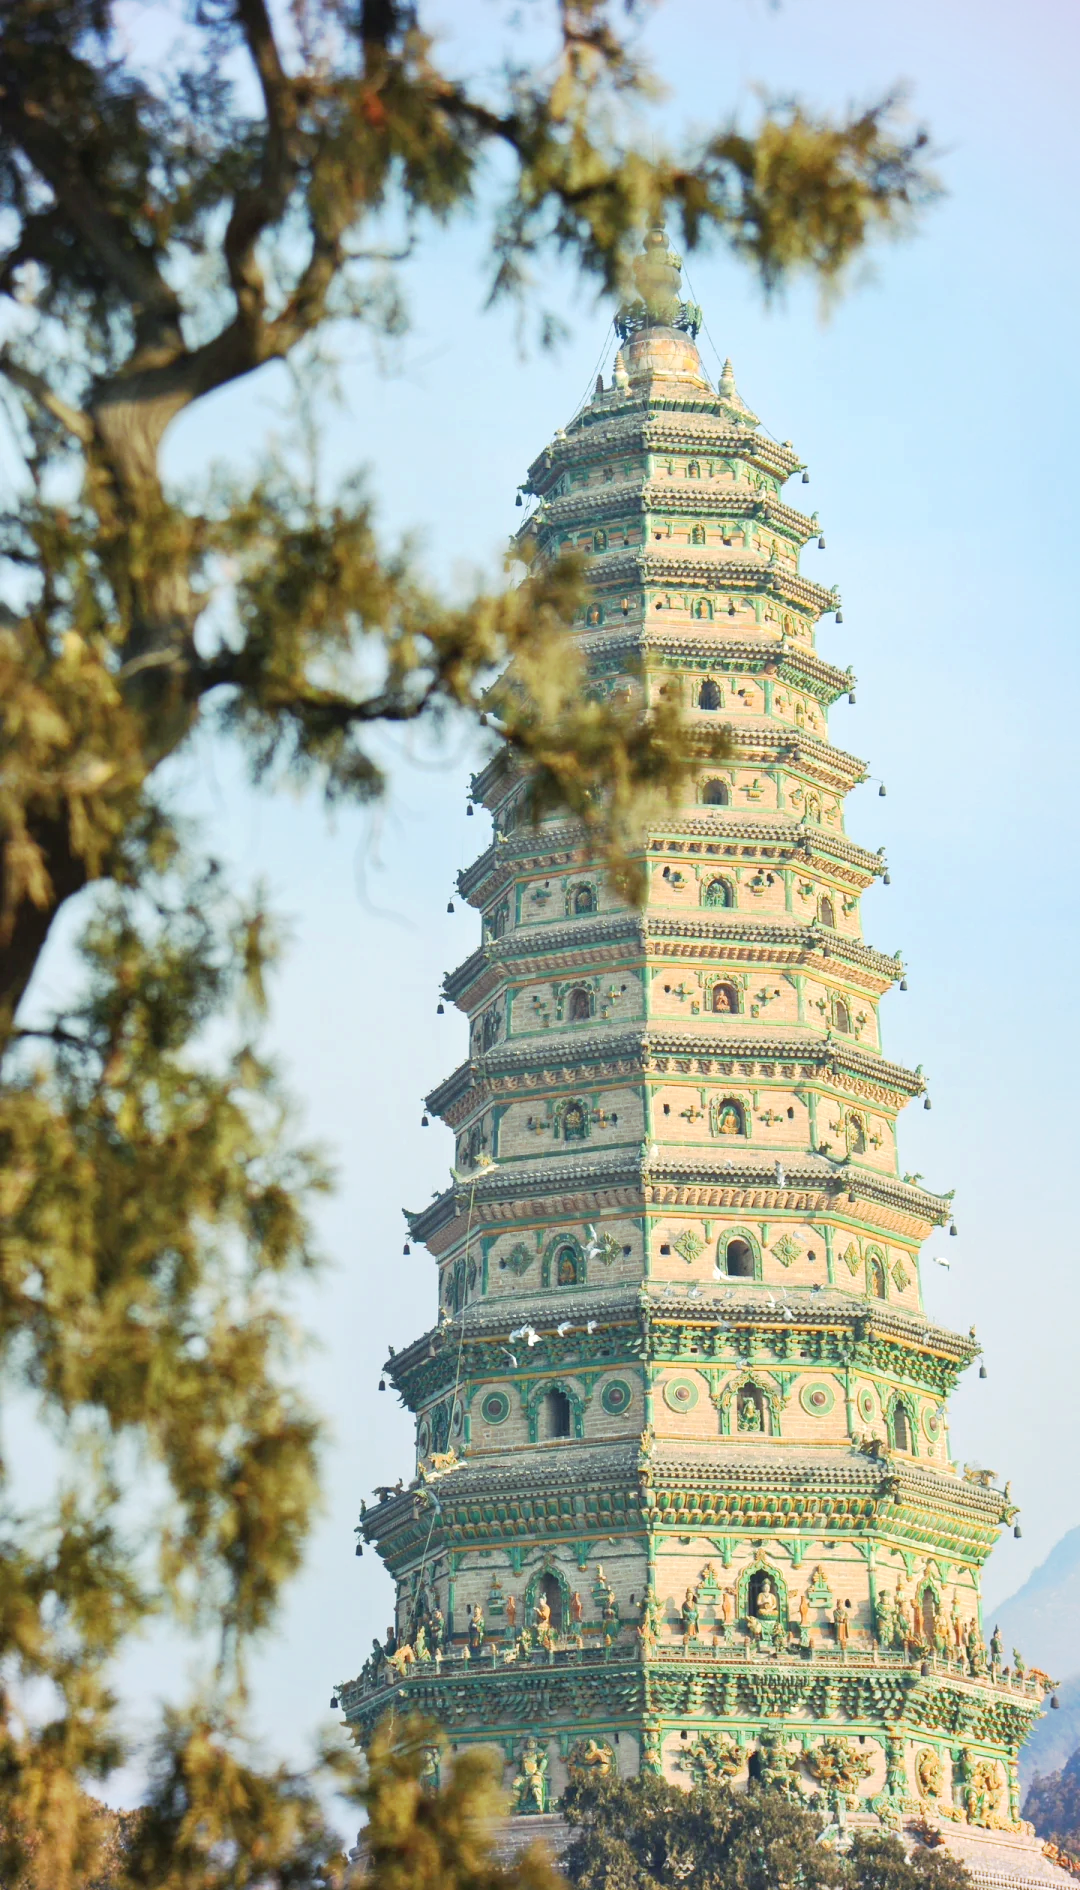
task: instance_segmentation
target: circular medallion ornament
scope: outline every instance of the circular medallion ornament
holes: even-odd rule
[[[456,1437],[461,1434],[463,1426],[463,1410],[460,1402],[456,1401],[453,1406],[451,1422],[451,1434]]]
[[[814,1416],[824,1415],[832,1410],[835,1400],[833,1390],[826,1384],[819,1381],[804,1385],[800,1392],[800,1401],[805,1411]]]
[[[698,1401],[698,1386],[689,1378],[673,1378],[666,1382],[664,1388],[664,1398],[669,1407],[675,1411],[690,1411]]]
[[[484,1420],[491,1424],[501,1424],[509,1416],[510,1408],[509,1398],[503,1391],[492,1391],[485,1396],[481,1405],[481,1413]]]
[[[858,1411],[864,1422],[870,1422],[875,1418],[876,1410],[873,1394],[868,1386],[862,1386],[858,1392],[857,1401]]]
[[[606,1383],[601,1393],[601,1405],[608,1413],[614,1415],[621,1415],[629,1408],[632,1397],[631,1387],[623,1381],[615,1379]]]
[[[926,1407],[923,1413],[922,1423],[926,1436],[931,1442],[936,1441],[940,1434],[942,1426],[941,1418],[937,1410],[933,1407]]]
[[[417,1446],[420,1457],[426,1457],[430,1448],[430,1428],[426,1419],[419,1424],[417,1439]]]

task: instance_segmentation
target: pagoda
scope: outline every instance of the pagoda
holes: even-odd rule
[[[365,1508],[360,1525],[396,1584],[396,1622],[356,1679],[338,1688],[347,1721],[363,1739],[390,1709],[430,1714],[459,1745],[499,1748],[515,1812],[549,1821],[574,1771],[661,1774],[675,1781],[763,1779],[844,1819],[939,1830],[990,1881],[1057,1878],[1020,1816],[1016,1755],[1050,1684],[1005,1651],[980,1618],[980,1569],[1014,1506],[989,1475],[950,1458],[947,1399],[980,1347],[925,1315],[919,1250],[952,1209],[897,1169],[896,1117],[925,1081],[883,1054],[878,1008],[904,966],[863,941],[860,899],[887,865],[845,834],[844,801],[868,769],[829,740],[828,711],[855,681],[816,652],[815,627],[840,598],[800,572],[800,554],[822,528],[782,494],[807,475],[797,451],[761,430],[726,365],[714,388],[695,346],[701,312],[681,298],[680,260],[654,229],[637,264],[637,295],[619,311],[615,370],[528,469],[526,532],[543,559],[570,548],[588,559],[589,600],[573,630],[598,695],[678,702],[689,728],[729,730],[728,758],[693,768],[680,804],[658,814],[643,840],[647,891],[638,907],[618,895],[572,819],[529,819],[526,781],[502,754],[472,784],[493,819],[492,843],[459,882],[482,919],[482,942],[444,985],[469,1022],[469,1057],[427,1100],[457,1138],[452,1185],[408,1222],[437,1265],[438,1307],[430,1327],[384,1368],[416,1422],[416,1474]]]

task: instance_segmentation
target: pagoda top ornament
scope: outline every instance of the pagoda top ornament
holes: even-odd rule
[[[613,324],[624,343],[647,328],[663,327],[688,332],[695,340],[704,320],[700,306],[681,300],[681,256],[669,246],[666,230],[661,226],[654,226],[646,236],[641,254],[633,261],[633,275],[639,296],[622,304],[616,314]]]

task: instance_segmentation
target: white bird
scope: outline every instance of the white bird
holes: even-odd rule
[[[596,1242],[598,1238],[596,1227],[592,1224],[587,1224],[585,1229],[587,1237],[590,1242]]]
[[[573,1329],[569,1321],[562,1321],[555,1329],[557,1333],[560,1337],[564,1336]]]
[[[782,1187],[786,1185],[786,1176],[785,1171],[781,1162],[777,1160],[775,1166],[775,1179],[776,1185]]]
[[[770,1308],[771,1309],[775,1310],[777,1303],[775,1296],[771,1293],[767,1295],[767,1302]]]
[[[511,1331],[508,1336],[511,1341],[524,1337],[529,1329],[527,1325],[523,1325]]]
[[[951,1266],[951,1262],[948,1258],[941,1256],[933,1256],[934,1263],[948,1270]]]
[[[515,1353],[507,1347],[502,1348],[512,1368],[517,1369],[519,1362]]]
[[[591,1334],[596,1330],[597,1324],[596,1319],[592,1319],[587,1322],[586,1329],[587,1333]]]
[[[700,1287],[696,1284],[690,1287],[688,1296],[691,1300],[700,1297]]]
[[[531,1350],[534,1345],[539,1342],[540,1334],[530,1325],[524,1329],[524,1335]]]
[[[729,1158],[726,1158],[723,1165],[727,1168],[734,1168],[735,1165],[733,1160]]]
[[[653,1143],[650,1147],[649,1156],[650,1161],[656,1161],[659,1157],[659,1149],[657,1144]]]

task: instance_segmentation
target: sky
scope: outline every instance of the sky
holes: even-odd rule
[[[877,0],[670,0],[652,15],[645,36],[671,91],[661,113],[672,133],[752,106],[754,85],[825,107],[867,102],[904,81],[914,116],[931,126],[946,194],[910,241],[883,249],[826,320],[808,288],[769,308],[741,268],[718,252],[689,259],[689,280],[706,316],[705,367],[730,354],[740,390],[768,429],[804,454],[828,548],[804,553],[803,569],[843,591],[844,623],[822,625],[822,654],[858,673],[857,705],[833,710],[832,740],[867,760],[875,781],[848,799],[848,831],[888,855],[892,882],[864,899],[866,939],[907,961],[909,990],[884,1001],[885,1054],[926,1070],[933,1110],[911,1109],[901,1127],[900,1166],[955,1194],[957,1240],[933,1239],[951,1268],[923,1267],[930,1315],[979,1334],[989,1377],[969,1376],[952,1405],[953,1455],[1009,1476],[1024,1532],[995,1550],[984,1585],[990,1604],[1011,1593],[1080,1516],[1077,1245],[1072,1197],[1077,1140],[1075,740],[1065,727],[1075,645],[1078,248],[1075,239],[1077,10],[1065,0]],[[412,1468],[411,1420],[377,1383],[388,1343],[400,1347],[433,1319],[433,1264],[420,1248],[404,1258],[402,1207],[418,1208],[447,1182],[450,1133],[420,1126],[421,1096],[465,1055],[464,1020],[435,1014],[440,978],[478,942],[477,915],[451,897],[456,872],[485,844],[487,817],[465,818],[469,754],[426,755],[405,740],[386,744],[391,788],[380,810],[326,812],[316,799],[256,796],[227,748],[202,741],[173,772],[178,800],[201,815],[240,887],[263,878],[291,924],[292,945],[275,987],[271,1037],[312,1133],[334,1152],[340,1187],[319,1218],[328,1269],[299,1305],[316,1341],[305,1378],[331,1426],[325,1513],[256,1668],[256,1716],[269,1744],[297,1759],[327,1719],[333,1684],[351,1677],[390,1618],[390,1584],[371,1552],[355,1560],[353,1530],[362,1497]],[[417,533],[432,571],[445,578],[498,567],[527,464],[574,411],[612,348],[611,311],[553,268],[540,286],[570,329],[556,353],[523,352],[509,310],[486,311],[481,223],[432,239],[404,276],[412,327],[393,352],[350,335],[326,438],[329,470],[365,466],[386,534]],[[272,376],[216,399],[172,429],[168,465],[180,477],[228,448],[243,457],[280,423],[281,385]],[[136,1706],[173,1685],[182,1662],[174,1648],[147,1642],[126,1665],[125,1684]],[[485,46],[493,10],[479,0],[446,0],[440,19],[462,60]]]

